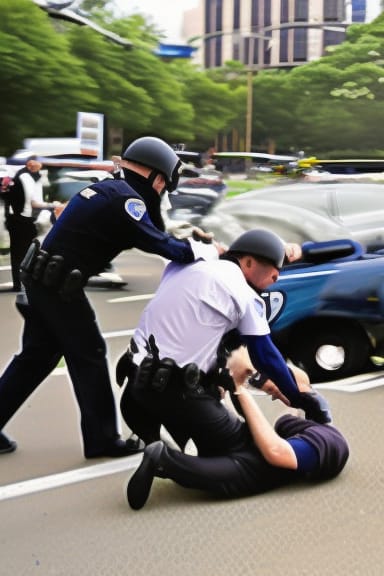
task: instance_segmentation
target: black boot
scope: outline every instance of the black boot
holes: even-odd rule
[[[127,499],[129,504],[132,509],[137,510],[141,509],[145,504],[148,498],[150,492],[154,477],[159,469],[161,457],[165,450],[165,444],[161,441],[156,441],[146,447],[144,453],[142,461],[139,467],[131,478],[127,486]]]
[[[131,437],[126,440],[119,438],[112,441],[101,450],[93,451],[85,450],[85,458],[89,459],[106,457],[115,458],[127,457],[144,451],[145,445],[143,441],[132,433]]]
[[[1,432],[0,433],[0,454],[10,453],[15,451],[17,447],[17,443],[15,441],[11,440]]]

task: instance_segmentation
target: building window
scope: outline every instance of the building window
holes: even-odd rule
[[[264,3],[264,27],[266,27],[271,26],[272,22],[271,15],[271,0],[265,0]]]
[[[240,18],[241,4],[241,0],[234,0],[233,9],[233,29],[235,30],[239,30],[240,28]]]
[[[223,24],[222,19],[222,8],[223,0],[212,0],[206,2],[205,9],[205,34],[213,34],[222,31]],[[222,36],[219,34],[218,36],[214,36],[205,40],[204,64],[207,69],[213,66],[221,66],[222,62]]]
[[[295,0],[295,13],[294,18],[295,22],[309,21],[308,20],[308,0]]]
[[[280,62],[288,62],[288,29],[284,29],[280,31]]]
[[[288,23],[289,19],[289,0],[281,0],[280,9],[280,22],[283,23]]]
[[[326,52],[326,48],[329,46],[334,46],[340,44],[345,38],[345,32],[343,32],[332,30],[324,30],[323,35],[323,56]]]
[[[324,0],[324,4],[323,8],[324,12],[324,16],[323,21],[333,21],[340,22],[345,20],[345,5],[344,0]]]
[[[252,0],[251,9],[251,28],[253,31],[257,30],[257,29],[259,25],[259,0]]]
[[[294,30],[294,48],[293,52],[294,52],[293,58],[295,62],[301,62],[307,60],[307,29],[303,28],[298,28]]]
[[[356,22],[363,23],[365,22],[366,14],[366,0],[353,0],[352,3],[352,22]]]

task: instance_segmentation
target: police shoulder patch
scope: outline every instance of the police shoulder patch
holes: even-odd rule
[[[97,192],[96,191],[89,188],[86,188],[81,191],[80,190],[80,195],[87,199],[89,199],[93,196],[97,194]]]
[[[141,220],[146,211],[146,206],[143,200],[136,198],[131,198],[125,201],[125,209],[130,217],[137,221]]]

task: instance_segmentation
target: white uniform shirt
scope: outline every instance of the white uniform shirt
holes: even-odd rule
[[[199,260],[191,265],[180,265],[172,262],[167,266],[158,289],[154,297],[145,308],[133,337],[141,352],[135,356],[135,361],[138,365],[146,354],[145,344],[151,334],[154,335],[160,358],[170,357],[181,367],[192,362],[196,363],[200,369],[206,372],[214,365],[218,347],[223,335],[233,328],[237,328],[243,335],[262,335],[269,334],[270,330],[266,317],[264,301],[247,283],[239,266],[232,262],[224,260],[208,261]]]
[[[31,217],[33,213],[33,209],[32,202],[36,202],[41,205],[43,202],[43,194],[42,179],[35,181],[33,177],[28,173],[26,172],[20,175],[20,180],[22,184],[24,191],[25,199],[23,211],[22,210],[21,215],[27,217]],[[13,213],[12,207],[9,213]]]

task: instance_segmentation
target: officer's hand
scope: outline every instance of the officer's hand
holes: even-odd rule
[[[219,256],[223,254],[228,251],[228,246],[220,242],[214,241],[213,242],[213,243],[217,251]]]
[[[201,228],[197,227],[193,227],[192,230],[192,236],[195,241],[202,241],[203,243],[210,244],[213,242],[214,234],[210,232],[206,232],[201,229]]]
[[[327,424],[332,422],[332,417],[330,408],[326,399],[315,391],[305,392],[300,393],[300,399],[295,407],[300,408],[304,411],[306,419],[309,419],[322,424]]]
[[[248,352],[245,346],[241,346],[235,350],[233,350],[227,360],[226,367],[229,371],[229,375],[233,378],[235,386],[238,386],[246,384],[248,379],[255,371],[248,354]]]

